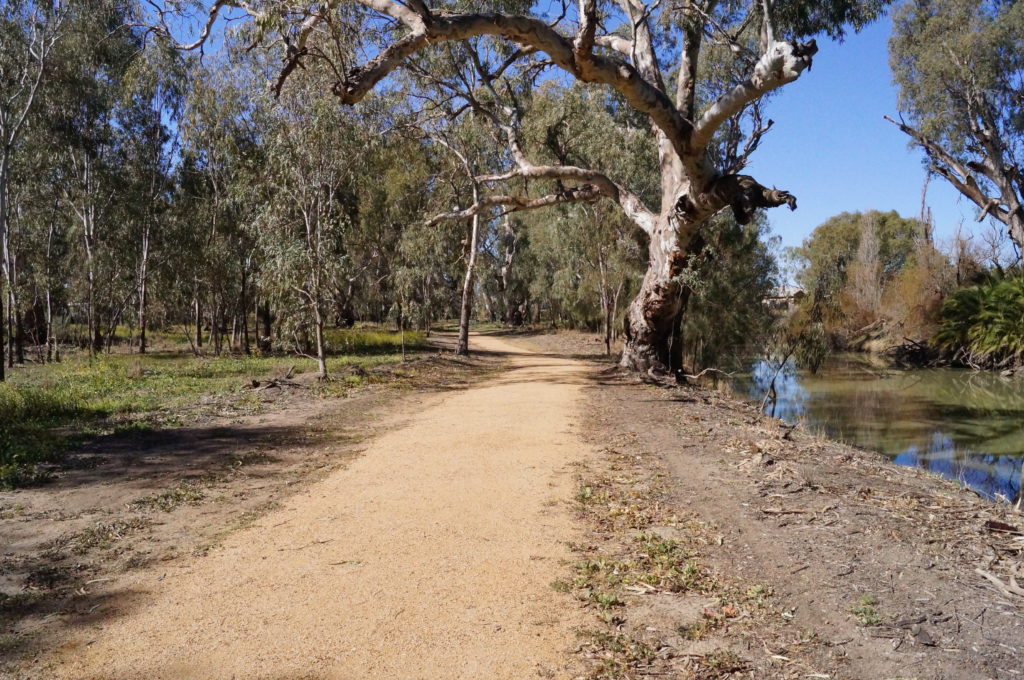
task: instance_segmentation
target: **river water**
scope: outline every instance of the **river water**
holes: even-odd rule
[[[814,432],[886,455],[896,464],[919,467],[966,484],[988,498],[1019,499],[1021,491],[1021,469],[1024,458],[1024,377],[1004,378],[994,373],[952,369],[893,370],[858,357],[841,356],[828,359],[816,375],[788,364],[776,382],[778,400],[765,406],[765,411],[791,424],[799,422]],[[761,402],[776,367],[760,361],[749,375],[737,379],[733,387],[740,395]]]

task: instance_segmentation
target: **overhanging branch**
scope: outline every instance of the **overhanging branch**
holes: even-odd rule
[[[501,214],[538,209],[556,205],[570,203],[595,202],[605,195],[594,185],[586,184],[569,188],[559,192],[536,198],[508,195],[494,195],[483,197],[475,204],[464,210],[440,214],[432,218],[427,223],[430,227],[446,220],[468,219],[473,216],[482,214],[488,210],[497,207],[507,208]]]

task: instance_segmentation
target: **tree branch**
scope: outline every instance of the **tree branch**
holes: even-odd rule
[[[578,60],[573,42],[539,20],[530,17],[493,14],[459,14],[435,16],[426,25],[418,14],[413,21],[407,16],[411,11],[406,8],[405,12],[392,12],[388,15],[399,18],[412,32],[381,50],[377,56],[362,66],[351,69],[344,79],[334,85],[333,91],[345,104],[353,104],[361,100],[384,78],[399,67],[404,60],[433,43],[463,40],[479,36],[494,36],[503,38],[548,55],[553,63],[582,81],[608,85],[620,92],[631,107],[650,116],[655,125],[665,134],[678,154],[683,155],[687,150],[686,140],[692,128],[657,84],[657,79],[652,81],[644,68],[638,69],[616,57],[592,53],[584,60]],[[358,0],[360,4],[380,11],[381,0]],[[303,37],[295,43],[301,48]]]
[[[693,151],[704,151],[721,125],[731,117],[738,114],[749,104],[775,89],[796,80],[805,69],[810,67],[812,58],[818,49],[813,39],[805,43],[773,42],[755,65],[752,75],[720,98],[705,110],[696,125],[691,141]]]
[[[976,204],[981,211],[979,221],[988,213],[1003,223],[1008,223],[1010,216],[1009,211],[1000,206],[999,199],[988,195],[982,190],[977,180],[973,175],[969,166],[959,160],[939,144],[930,139],[917,130],[902,122],[894,120],[888,116],[883,117],[895,125],[903,132],[912,138],[917,145],[921,147],[932,162],[930,170],[943,177],[964,196]]]
[[[464,210],[440,214],[432,218],[427,222],[427,226],[433,226],[445,220],[463,220],[481,214],[487,210],[496,207],[508,207],[502,214],[543,208],[555,205],[569,203],[593,202],[605,196],[595,185],[585,184],[579,186],[568,188],[560,192],[536,198],[507,195],[494,195],[483,197],[472,206]]]

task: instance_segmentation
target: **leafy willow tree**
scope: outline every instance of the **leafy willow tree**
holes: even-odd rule
[[[433,91],[447,90],[444,111],[485,116],[500,133],[505,170],[476,178],[487,188],[472,205],[435,218],[466,219],[487,213],[527,210],[563,204],[612,200],[647,235],[648,269],[626,316],[623,367],[662,375],[671,369],[670,345],[683,310],[681,273],[696,238],[712,216],[729,207],[739,224],[748,224],[758,209],[786,205],[796,208],[796,197],[785,191],[767,187],[741,171],[771,123],[762,121],[761,105],[767,95],[800,77],[818,49],[811,36],[823,33],[835,36],[875,18],[886,0],[798,0],[645,2],[638,0],[564,2],[558,16],[542,16],[533,3],[520,0],[480,3],[371,0],[348,2],[333,0],[310,7],[217,0],[210,6],[198,2],[201,30],[185,48],[202,46],[215,28],[219,14],[252,15],[266,45],[283,45],[284,63],[274,87],[279,91],[296,68],[318,68],[330,73],[332,93],[345,105],[360,102],[375,88],[395,88],[398,71],[460,44],[478,77],[473,81],[433,84]],[[536,81],[556,77],[606,86],[622,106],[631,109],[657,149],[660,178],[656,200],[647,199],[613,172],[562,163],[536,162],[520,137],[528,109],[523,103]],[[164,13],[155,19],[163,36],[172,35]],[[674,87],[666,85],[666,75],[674,75]],[[362,54],[372,55],[363,63],[356,63]]]
[[[926,153],[929,171],[942,177],[979,207],[978,222],[989,216],[1004,225],[1019,251],[1024,248],[1024,117],[1022,110],[1024,94],[1024,3],[1004,0],[910,0],[900,7],[894,19],[894,31],[890,42],[891,64],[900,92],[899,107],[906,112],[910,122],[894,122]]]
[[[710,223],[704,233],[705,245],[700,254],[691,261],[684,277],[690,298],[678,346],[679,351],[685,351],[684,364],[694,371],[710,368],[743,370],[750,356],[769,341],[777,317],[765,302],[777,288],[779,277],[778,265],[773,249],[778,247],[779,237],[769,237],[767,220],[760,216],[744,226],[738,225],[724,213]]]

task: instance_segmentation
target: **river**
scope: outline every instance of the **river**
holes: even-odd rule
[[[791,424],[796,423],[834,439],[884,454],[896,464],[919,467],[966,484],[988,498],[1014,501],[1021,496],[1021,465],[1024,460],[1024,377],[1004,378],[995,373],[943,368],[935,369],[894,370],[855,355],[829,358],[816,375],[789,364],[776,381],[778,401],[766,404],[765,411]],[[733,389],[743,396],[760,402],[766,392],[775,367],[759,361],[750,375],[736,378]]]

